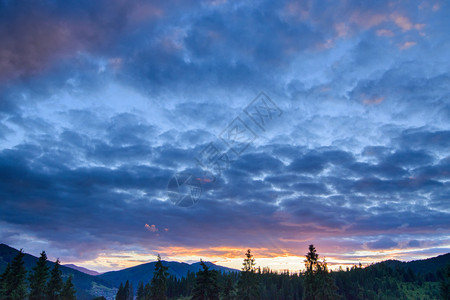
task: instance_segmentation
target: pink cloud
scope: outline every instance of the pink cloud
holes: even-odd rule
[[[376,31],[376,34],[379,36],[390,37],[394,36],[394,33],[390,30],[384,29],[380,29]]]
[[[387,16],[383,14],[376,14],[369,12],[356,11],[351,15],[350,20],[351,22],[356,24],[360,27],[365,28],[371,28],[379,25],[387,20]]]
[[[411,47],[416,45],[418,43],[411,41],[407,41],[405,42],[399,46],[400,50],[405,50]]]
[[[439,8],[441,8],[439,3],[437,3],[433,5],[432,9],[433,11],[437,11],[441,9]]]
[[[379,104],[383,102],[386,99],[383,97],[378,97],[376,98],[369,98],[364,100],[363,103],[367,105]]]
[[[80,15],[73,17],[55,15],[43,7],[30,7],[25,9],[9,22],[0,27],[0,81],[15,79],[23,77],[33,76],[44,71],[62,58],[73,55],[78,52],[95,49],[103,46],[122,32],[129,29],[138,23],[159,18],[164,14],[163,10],[153,5],[140,2],[128,4],[119,0],[108,2],[108,8],[103,11],[101,16]],[[119,27],[110,25],[117,16],[117,11],[126,16],[126,21]],[[119,67],[116,60],[114,66]]]
[[[158,228],[154,225],[153,224],[151,225],[145,224],[145,228],[151,232],[158,232]]]

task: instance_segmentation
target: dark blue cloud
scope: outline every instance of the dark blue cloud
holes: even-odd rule
[[[388,249],[393,248],[397,246],[397,243],[395,242],[391,239],[387,237],[385,237],[373,242],[367,243],[367,247],[370,249],[376,249],[374,250],[384,249]]]
[[[450,147],[448,83],[448,4],[411,3],[380,1],[373,2],[343,1],[331,6],[326,2],[257,1],[250,3],[231,1],[113,1],[0,1],[0,171],[1,219],[6,228],[0,235],[7,242],[27,242],[22,233],[69,251],[75,257],[90,251],[93,258],[107,245],[119,250],[129,245],[149,250],[164,246],[206,247],[223,245],[269,248],[268,239],[296,254],[305,242],[285,242],[315,240],[326,245],[329,240],[361,249],[390,249],[397,247],[424,248],[423,239],[440,239],[436,232],[448,233],[448,205],[450,164],[447,151]],[[221,151],[232,152],[219,136],[237,116],[258,136],[240,155],[232,155],[233,162],[214,175],[203,171],[195,159],[211,142]],[[204,184],[200,202],[194,207],[183,209],[172,204],[167,198],[167,183],[176,172],[191,172]],[[263,130],[255,125],[243,110],[262,89],[284,113]],[[144,224],[170,229],[150,236]]]

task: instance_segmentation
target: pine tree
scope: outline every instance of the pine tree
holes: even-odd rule
[[[122,282],[121,282],[115,298],[117,300],[126,300],[126,297],[124,287]]]
[[[197,273],[195,284],[193,291],[192,300],[218,300],[219,298],[218,277],[218,272],[214,270],[210,270],[202,260],[200,264],[204,270],[199,270]]]
[[[29,299],[32,300],[41,300],[45,298],[46,292],[46,286],[47,280],[49,276],[49,268],[47,264],[47,256],[44,250],[41,254],[37,262],[35,267],[33,267],[33,270],[29,277],[30,290]]]
[[[450,300],[450,264],[444,269],[443,279],[440,284],[440,290],[442,299],[446,300]]]
[[[10,264],[8,263],[6,267],[4,272],[0,277],[0,299],[5,299],[6,297],[6,292],[7,288],[6,279],[8,278],[10,271]]]
[[[123,288],[121,296],[121,300],[133,300],[134,298],[134,292],[132,283],[129,282],[129,280],[127,280],[125,285]]]
[[[238,283],[238,298],[244,300],[250,300],[257,299],[259,295],[258,290],[255,271],[255,260],[252,254],[250,249],[248,249],[245,255],[246,255],[240,275]]]
[[[13,260],[7,267],[5,271],[2,275],[1,298],[3,300],[21,300],[26,298],[27,291],[26,278],[27,273],[25,268],[23,259],[24,255],[22,248]]]
[[[145,294],[144,285],[142,281],[140,281],[138,285],[137,295],[136,300],[145,300]]]
[[[309,251],[306,255],[305,264],[306,271],[305,272],[305,279],[304,300],[329,300],[340,299],[337,289],[336,285],[328,270],[326,261],[320,262],[318,259],[319,257],[314,246],[310,244]]]
[[[151,287],[149,283],[147,283],[144,288],[144,300],[151,300]]]
[[[230,276],[227,276],[227,277],[222,289],[221,298],[223,300],[234,300],[235,298],[235,292],[233,282]]]
[[[124,300],[129,300],[130,292],[130,285],[129,280],[127,280],[125,285],[124,288]]]
[[[315,295],[318,289],[316,280],[315,275],[317,271],[318,261],[318,255],[314,246],[309,244],[309,251],[306,255],[305,264],[306,271],[305,272],[305,286],[304,295],[306,300],[316,300]]]
[[[60,295],[63,287],[63,283],[61,275],[61,270],[59,269],[60,263],[59,259],[57,259],[52,270],[51,271],[50,279],[48,283],[47,284],[47,292],[46,292],[48,300],[58,300],[60,299]]]
[[[167,298],[166,292],[167,288],[168,267],[163,266],[160,255],[158,253],[157,260],[157,261],[155,265],[155,269],[153,277],[151,281],[150,287],[151,295],[150,299],[153,300],[166,300]]]
[[[132,283],[130,282],[127,298],[127,300],[134,300],[134,291]]]
[[[70,275],[64,284],[61,294],[61,300],[76,300],[76,292],[74,286],[72,282],[72,275]]]

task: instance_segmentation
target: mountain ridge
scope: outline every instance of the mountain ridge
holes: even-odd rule
[[[78,271],[82,272],[89,275],[96,276],[102,274],[102,273],[82,267],[72,264],[64,264],[63,266],[74,269]]]
[[[109,282],[97,276],[93,276],[68,267],[61,265],[60,269],[62,273],[63,280],[67,279],[69,275],[72,275],[72,280],[77,292],[77,299],[83,300],[86,299],[90,299],[100,294],[110,294],[115,293],[116,287]],[[0,274],[4,272],[7,264],[11,262],[18,253],[20,251],[3,243],[0,246]],[[24,256],[23,259],[25,268],[28,272],[32,270],[38,260],[38,257],[32,255],[24,252]],[[47,260],[47,264],[50,269],[52,269],[55,263]]]
[[[139,281],[148,282],[152,279],[156,261],[146,263],[116,271],[105,272],[97,277],[107,280],[117,286],[119,286],[121,282],[128,280],[136,287]],[[188,273],[196,273],[202,268],[199,262],[190,264],[182,262],[170,261],[161,260],[164,266],[168,267],[168,274],[180,279],[186,277]],[[225,273],[232,272],[239,272],[239,270],[216,265],[210,262],[204,262],[210,269]]]
[[[107,296],[108,299],[113,299],[119,285],[127,280],[131,282],[135,290],[141,280],[145,283],[150,281],[153,276],[154,268],[157,261],[154,261],[127,268],[120,270],[107,272],[97,275],[90,275],[65,265],[61,265],[61,269],[64,281],[69,275],[73,275],[73,282],[77,291],[77,299],[91,299],[96,296]],[[383,264],[393,269],[402,268],[409,269],[418,274],[420,273],[424,275],[436,273],[450,263],[450,253],[440,255],[425,259],[404,262],[397,260],[388,260],[379,262],[366,267],[369,268]],[[190,273],[196,273],[202,267],[200,262],[188,264],[189,263],[170,261],[162,261],[163,265],[167,266],[169,274],[177,278],[185,277]],[[3,272],[7,264],[12,261],[19,251],[5,244],[0,244],[0,274]],[[37,262],[38,258],[30,254],[24,253],[24,262],[27,272],[31,270]],[[211,262],[204,262],[209,268],[221,272],[240,272],[238,270],[216,265]],[[51,269],[55,262],[48,261],[48,265]],[[88,269],[81,268],[90,271]]]

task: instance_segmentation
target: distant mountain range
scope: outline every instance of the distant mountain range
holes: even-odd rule
[[[91,299],[96,296],[102,295],[108,298],[113,298],[121,282],[129,280],[136,289],[140,280],[146,283],[150,281],[152,277],[156,262],[151,262],[117,271],[113,271],[101,274],[95,271],[73,265],[61,265],[61,269],[64,281],[71,273],[73,277],[73,282],[77,291],[77,299]],[[171,262],[163,261],[163,265],[169,267],[168,273],[179,278],[186,276],[188,272],[197,272],[201,267],[199,262],[191,264],[176,262]],[[7,264],[12,261],[19,251],[5,244],[0,244],[0,275],[5,269]],[[25,253],[24,259],[25,267],[29,272],[34,267],[38,259],[37,257]],[[223,272],[239,272],[237,270],[216,265],[210,262],[204,262],[211,269]],[[48,265],[51,269],[55,263],[49,261]]]
[[[73,276],[73,282],[77,291],[77,299],[91,299],[95,296],[100,295],[106,295],[115,294],[116,288],[113,284],[99,277],[90,275],[72,268],[62,265],[60,268],[62,272],[63,279],[66,280],[70,274]],[[8,263],[12,261],[19,251],[4,244],[0,244],[0,273],[3,273]],[[24,264],[27,271],[30,271],[35,265],[38,259],[37,257],[25,253],[24,260]],[[54,264],[53,262],[48,261],[48,267],[53,268]]]
[[[77,270],[86,274],[96,276],[101,274],[103,274],[96,271],[87,269],[83,267],[77,266],[73,264],[64,264],[64,266]]]
[[[96,296],[102,295],[109,299],[113,299],[121,282],[130,281],[136,289],[140,280],[147,284],[152,278],[156,262],[150,262],[121,270],[108,272],[101,274],[95,271],[73,265],[62,265],[61,269],[64,281],[71,273],[73,277],[73,282],[77,291],[77,299],[91,299]],[[446,265],[450,263],[450,253],[423,260],[419,260],[408,262],[403,262],[396,260],[388,260],[377,264],[385,264],[393,269],[400,268],[410,269],[414,272],[423,274],[434,273]],[[168,267],[168,273],[178,278],[185,277],[190,272],[196,272],[201,269],[200,262],[191,264],[177,262],[163,261],[163,265]],[[19,251],[5,244],[0,244],[0,274],[3,272],[7,264],[12,261]],[[38,258],[29,254],[25,254],[24,258],[25,268],[29,271],[36,265]],[[240,272],[237,270],[216,265],[210,262],[204,262],[211,269],[223,272]],[[52,268],[54,264],[53,262],[48,262],[49,267]]]
[[[443,268],[450,263],[450,253],[449,253],[435,257],[422,260],[418,260],[409,262],[403,262],[396,260],[387,260],[380,263],[387,265],[393,269],[398,268],[402,268],[406,269],[410,268],[415,274],[422,273],[420,274],[434,273]]]
[[[141,280],[145,283],[152,279],[156,262],[151,262],[118,271],[107,272],[98,276],[100,278],[112,283],[116,286],[119,286],[121,282],[130,281],[135,289]],[[194,273],[198,272],[202,268],[200,262],[191,264],[169,261],[163,261],[163,265],[168,267],[168,273],[178,278],[185,277],[189,272]],[[238,270],[216,265],[210,262],[204,262],[210,269],[222,272],[239,272]]]

